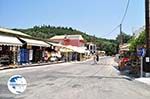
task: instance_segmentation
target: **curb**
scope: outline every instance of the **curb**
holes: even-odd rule
[[[11,69],[16,69],[20,68],[33,67],[41,66],[50,65],[56,64],[67,63],[77,63],[89,61],[89,59],[87,60],[81,61],[75,62],[77,61],[68,62],[58,61],[60,62],[56,62],[42,63],[37,64],[39,63],[35,64],[33,64],[21,65],[7,66],[0,67],[0,71]]]
[[[9,69],[15,69],[19,68],[32,67],[40,66],[49,65],[56,64],[65,63],[63,62],[53,62],[51,63],[43,63],[35,64],[21,65],[7,66],[0,67],[0,71],[6,70]]]

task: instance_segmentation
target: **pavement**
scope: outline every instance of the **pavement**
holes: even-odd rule
[[[27,64],[20,65],[16,65],[4,66],[0,66],[0,70],[12,69],[19,68],[31,67],[35,66],[39,66],[48,65],[54,64],[65,63],[63,61],[59,61],[57,62],[53,62],[41,63]]]
[[[150,86],[146,84],[142,83],[138,81],[119,74],[119,72],[112,66],[116,65],[112,57],[104,57],[106,58],[101,58],[99,63],[97,64],[92,64],[92,60],[84,61],[86,62],[65,63],[49,65],[30,67],[13,69],[9,69],[1,71],[0,72],[0,99],[149,99],[150,97]],[[7,87],[7,82],[9,78],[13,75],[17,75],[15,74],[19,74],[23,76],[27,80],[28,86],[27,84],[27,89],[23,93],[19,95],[15,95],[10,92]]]
[[[140,82],[144,83],[148,85],[150,85],[150,77],[145,78],[147,77],[144,78],[144,77],[140,78],[136,78],[135,80],[139,81]]]
[[[150,85],[150,73],[146,73],[149,75],[147,77],[143,77],[137,78],[132,77],[132,79],[133,79],[140,82],[145,84]],[[116,73],[117,72],[120,74],[123,72],[118,71],[120,70],[117,70],[117,66],[118,68],[117,64],[118,65],[116,61],[114,61],[114,63],[115,65],[114,65],[116,69]],[[125,76],[126,73],[123,73]],[[127,72],[129,71],[127,69]],[[126,72],[126,71],[123,71],[124,72]]]

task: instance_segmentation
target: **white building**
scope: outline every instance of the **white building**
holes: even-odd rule
[[[90,51],[91,54],[93,54],[97,51],[97,47],[96,44],[94,44],[91,42],[87,43],[86,44],[87,50]]]

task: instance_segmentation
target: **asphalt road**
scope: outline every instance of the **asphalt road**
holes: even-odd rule
[[[119,72],[112,66],[116,65],[111,57],[104,57],[106,58],[101,58],[99,63],[95,65],[90,61],[82,62],[70,63],[66,63],[36,67],[29,67],[16,69],[0,71],[0,99],[150,99],[150,86],[147,85],[128,78],[124,76],[119,74]],[[15,95],[10,92],[7,87],[7,82],[10,76],[17,74],[20,74],[26,78],[28,84],[27,89],[23,93],[19,95]]]

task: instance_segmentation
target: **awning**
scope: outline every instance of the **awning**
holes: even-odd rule
[[[76,47],[76,52],[81,53],[86,53],[86,48],[84,47]]]
[[[0,45],[4,45],[17,46],[22,46],[22,43],[15,37],[8,36],[0,35]]]
[[[66,47],[64,45],[56,43],[48,42],[49,44],[54,46],[61,47]]]
[[[62,47],[64,48],[60,48],[60,52],[73,52],[73,50],[66,48]]]
[[[73,46],[70,45],[65,47],[68,48],[74,51],[74,52],[81,53],[86,53],[86,48],[85,47],[81,47]]]
[[[28,46],[29,45],[34,46],[46,47],[50,47],[50,45],[43,41],[39,40],[30,39],[24,38],[19,38],[22,40],[26,42]]]

